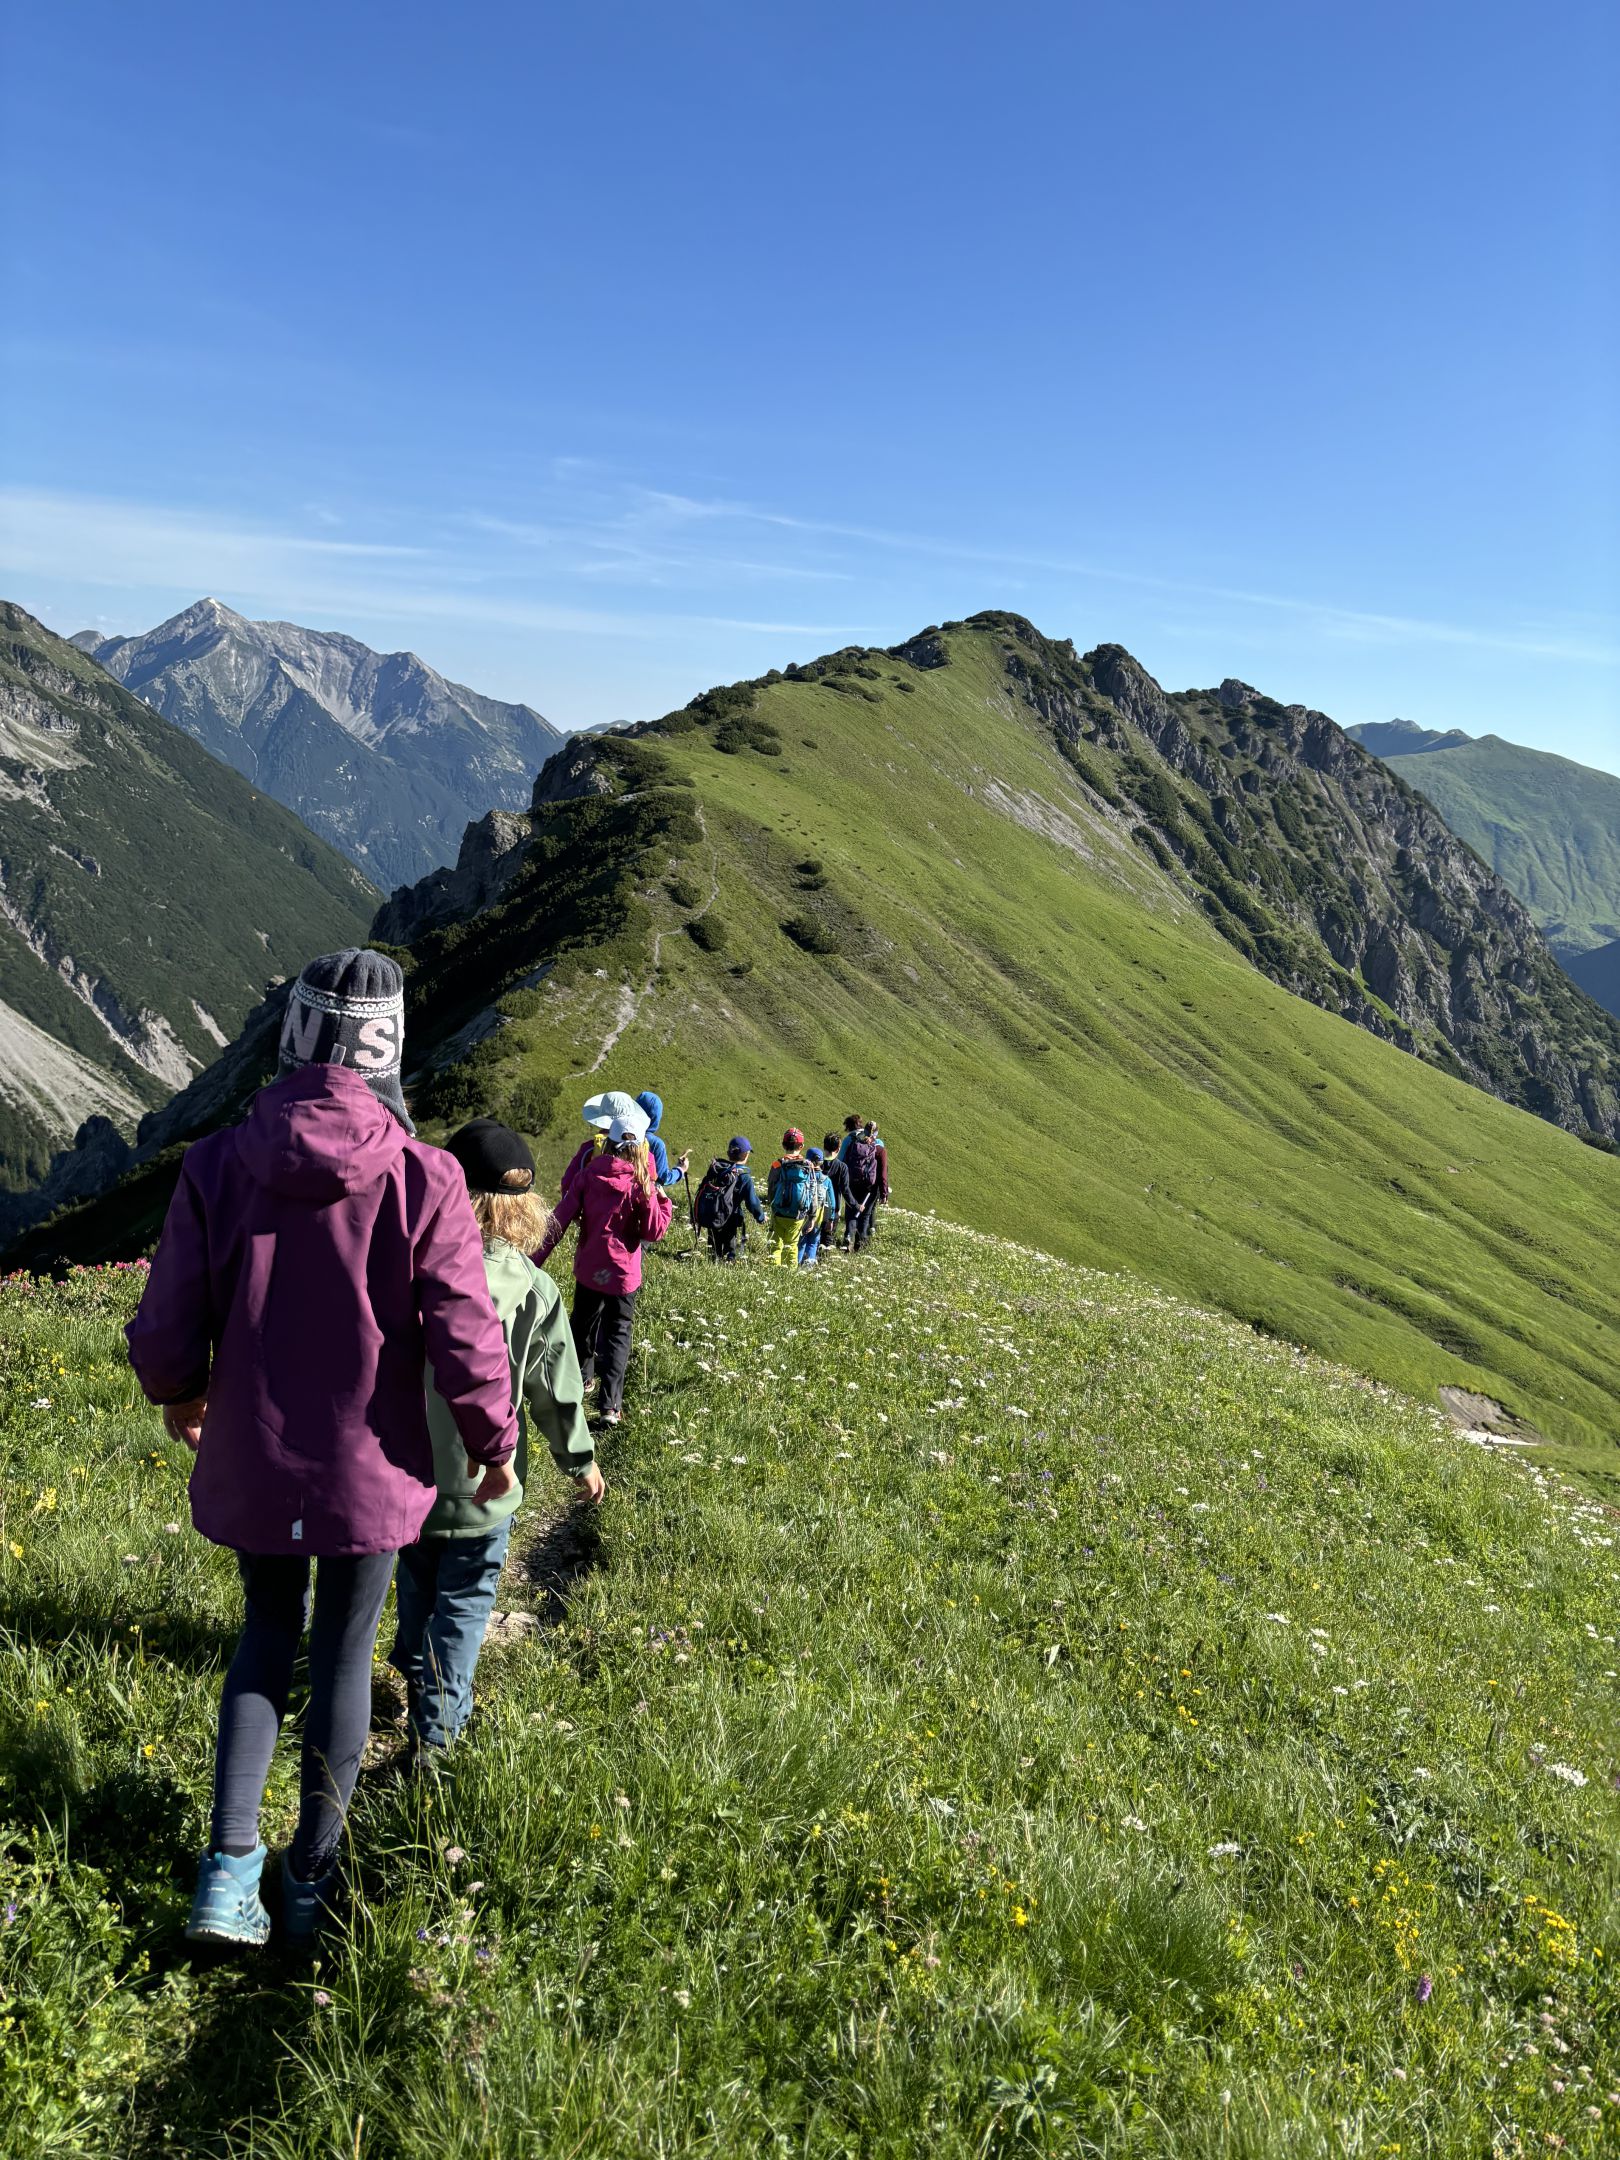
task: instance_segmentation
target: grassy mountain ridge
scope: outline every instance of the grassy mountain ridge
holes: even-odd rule
[[[649,1259],[626,1424],[606,1441],[607,1508],[581,1517],[539,1483],[519,1524],[472,1726],[446,1785],[394,1776],[398,1734],[378,1720],[347,1869],[356,1917],[320,1959],[196,1960],[177,1938],[207,1810],[218,1686],[241,1609],[232,1558],[183,1531],[185,1461],[132,1399],[121,1337],[139,1275],[0,1285],[0,1823],[0,1993],[15,2009],[0,2061],[0,2140],[10,2160],[261,2153],[279,2160],[538,2153],[988,2160],[1083,2153],[1130,2160],[1331,2160],[1401,2151],[1450,2160],[1551,2150],[1602,2160],[1620,2123],[1616,1902],[1615,1517],[1528,1462],[1489,1455],[1388,1391],[1122,1279],[892,1209],[873,1259],[804,1275]],[[284,1745],[272,1776],[265,1835],[279,1845],[295,1807],[296,1757]]]
[[[0,605],[0,1003],[14,1016],[0,1079],[0,1194],[32,1184],[91,1112],[114,1115],[125,1127],[207,1064],[241,1024],[271,976],[295,971],[308,952],[361,936],[377,896],[356,871],[297,821],[136,699],[93,661],[12,605]],[[121,1109],[101,1099],[107,1086],[121,1094]]]
[[[1524,903],[1559,955],[1568,958],[1620,937],[1620,778],[1549,753],[1490,736],[1407,755],[1385,756],[1390,769],[1435,804],[1448,825],[1480,854]]]
[[[1200,835],[1193,789],[1101,681],[1139,704],[1148,681],[1108,654],[1075,686],[998,616],[709,693],[652,728],[576,743],[549,762],[537,787],[531,839],[494,856],[455,920],[429,915],[409,946],[409,1056],[426,1131],[486,1109],[537,1133],[549,1176],[575,1143],[576,1101],[605,1080],[662,1089],[669,1138],[702,1154],[741,1128],[767,1151],[785,1123],[879,1113],[902,1199],[1098,1266],[1124,1269],[1429,1397],[1441,1383],[1482,1390],[1541,1427],[1599,1474],[1613,1467],[1612,1378],[1620,1301],[1610,1262],[1620,1163],[1286,991],[1257,969],[1236,938],[1273,935],[1333,987],[1353,979],[1281,898],[1257,932],[1213,886],[1206,891],[1173,851]],[[152,1161],[115,1195],[49,1226],[18,1257],[134,1251],[155,1232],[180,1140],[179,1107],[154,1121]],[[1288,739],[1303,722],[1259,712],[1250,694],[1194,719],[1199,730]],[[1154,724],[1175,753],[1230,764],[1168,700]],[[1037,705],[1085,710],[1094,735],[1062,733]],[[197,1107],[195,1131],[231,1112],[217,1100]],[[1348,743],[1343,753],[1393,793],[1374,762]],[[1253,876],[1287,882],[1257,855]],[[1239,770],[1263,769],[1239,741]],[[396,901],[389,928],[412,934]]]

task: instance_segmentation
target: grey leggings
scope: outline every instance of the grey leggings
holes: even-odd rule
[[[303,1733],[300,1816],[291,1854],[293,1873],[306,1881],[322,1875],[334,1859],[369,1728],[373,1646],[396,1558],[390,1554],[318,1560],[311,1625],[308,1558],[238,1554],[247,1605],[244,1626],[224,1685],[220,1710],[212,1832],[213,1850],[249,1852],[258,1845],[260,1806],[305,1627],[310,1626],[308,1702]]]

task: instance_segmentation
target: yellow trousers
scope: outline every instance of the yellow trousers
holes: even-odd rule
[[[769,1218],[770,1256],[773,1265],[797,1265],[799,1239],[805,1224],[797,1218],[783,1217],[773,1213]]]

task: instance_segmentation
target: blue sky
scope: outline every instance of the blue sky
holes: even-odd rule
[[[749,5],[281,5],[274,9],[73,4],[12,11],[0,73],[0,179],[5,191],[0,587],[59,628],[144,629],[208,590],[246,612],[343,628],[573,725],[656,714],[708,684],[994,605],[1086,645],[1119,639],[1172,688],[1234,674],[1352,721],[1392,716],[1498,733],[1620,768],[1616,360],[1620,345],[1620,14],[1598,0],[1357,0],[1106,0]]]

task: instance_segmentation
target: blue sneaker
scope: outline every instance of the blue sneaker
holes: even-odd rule
[[[339,1871],[335,1862],[321,1877],[307,1881],[293,1873],[289,1852],[282,1857],[282,1905],[283,1933],[290,1944],[306,1944],[314,1941],[321,1929],[335,1917]]]
[[[190,1941],[262,1946],[270,1934],[270,1919],[258,1892],[267,1849],[261,1844],[252,1853],[238,1857],[210,1851],[200,1860],[196,1889],[184,1931]]]

